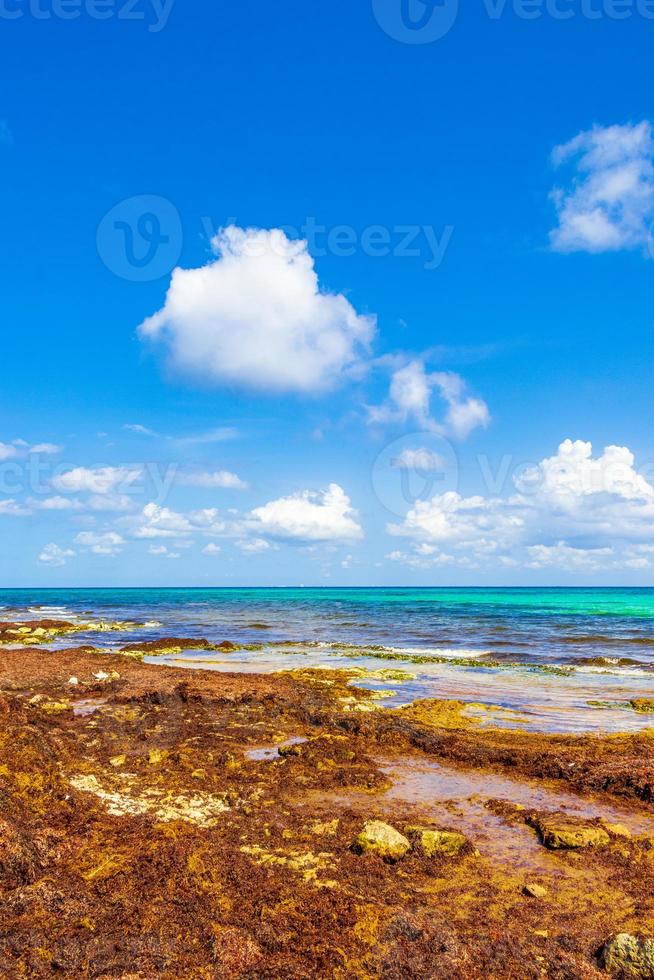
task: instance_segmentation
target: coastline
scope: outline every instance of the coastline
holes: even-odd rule
[[[494,726],[492,709],[482,723],[458,700],[420,700],[405,708],[385,708],[347,671],[304,668],[273,674],[215,672],[141,662],[134,649],[110,654],[76,646],[64,629],[65,647],[0,645],[0,887],[4,924],[0,939],[0,972],[7,977],[65,975],[99,977],[453,977],[595,977],[619,974],[612,936],[654,934],[651,870],[654,859],[654,741],[651,731],[603,736],[546,734]],[[394,830],[403,842],[360,838],[374,820]],[[31,632],[51,626],[33,621]]]

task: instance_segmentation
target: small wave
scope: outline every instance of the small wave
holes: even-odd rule
[[[426,647],[405,647],[370,644],[364,645],[325,641],[316,641],[303,643],[283,644],[277,645],[291,645],[297,647],[355,651],[362,657],[372,653],[377,656],[386,653],[394,657],[402,655],[409,657],[432,657],[440,659],[474,659],[491,655],[491,651],[487,649]]]
[[[433,647],[429,648],[415,647],[402,647],[388,646],[380,649],[396,654],[405,654],[409,656],[431,656],[448,659],[476,659],[491,655],[491,651],[486,649],[464,648],[449,648]]]
[[[595,666],[588,665],[584,666],[575,666],[574,671],[578,674],[610,674],[622,677],[643,677],[652,680],[654,677],[652,670],[642,668],[630,667],[621,667]]]
[[[40,606],[28,607],[28,612],[34,614],[44,614],[62,616],[66,616],[70,618],[76,616],[67,607],[56,605],[42,605]]]
[[[632,667],[641,667],[646,666],[641,661],[630,658],[624,657],[596,656],[597,657],[578,658],[570,661],[573,665],[582,667],[591,666],[601,667],[604,666]]]

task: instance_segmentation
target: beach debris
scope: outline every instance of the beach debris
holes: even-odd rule
[[[105,671],[99,671],[93,674],[93,676],[96,681],[103,683],[120,679],[120,675],[117,671],[112,671],[109,673]]]
[[[602,825],[563,814],[542,815],[527,819],[529,823],[536,829],[544,846],[550,849],[572,849],[607,845],[610,841],[609,835]]]
[[[72,686],[77,686],[79,683],[79,679],[75,676],[71,676],[68,681],[67,683]]]
[[[385,860],[396,861],[405,856],[411,848],[411,843],[407,838],[390,825],[378,820],[366,821],[362,830],[354,841],[354,848],[360,853],[374,853]]]
[[[605,944],[600,953],[600,964],[609,973],[618,974],[622,977],[649,980],[654,977],[654,940],[640,937],[627,933],[619,933],[613,937]]]

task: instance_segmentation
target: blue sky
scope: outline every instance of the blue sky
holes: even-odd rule
[[[0,68],[1,253],[4,366],[0,403],[0,585],[610,583],[654,584],[654,446],[652,442],[652,258],[649,231],[654,215],[651,66],[652,12],[645,2],[519,3],[429,6],[408,0],[408,13],[429,32],[452,25],[436,40],[403,26],[400,0],[273,4],[93,3],[89,0],[4,0]]]

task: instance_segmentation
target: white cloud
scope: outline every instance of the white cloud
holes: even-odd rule
[[[196,533],[208,536],[220,535],[227,531],[227,525],[219,516],[219,512],[213,508],[208,508],[186,514],[177,512],[150,501],[143,509],[138,517],[125,519],[131,528],[134,537],[144,539],[183,537]]]
[[[239,434],[235,428],[225,426],[212,429],[208,431],[181,437],[158,432],[139,423],[129,423],[122,426],[123,430],[138,435],[167,440],[175,443],[179,446],[206,445],[226,441],[234,438]]]
[[[158,546],[150,546],[148,550],[149,554],[171,560],[173,560],[181,558],[181,553],[171,551],[164,545],[160,545]]]
[[[29,506],[20,503],[12,498],[0,500],[0,515],[15,516],[29,516],[32,512]]]
[[[263,534],[284,539],[310,542],[348,540],[355,540],[364,537],[357,519],[357,515],[343,489],[338,484],[330,484],[327,490],[321,492],[301,491],[290,496],[271,501],[251,512],[252,526]]]
[[[118,493],[104,493],[91,495],[87,500],[87,504],[90,509],[94,511],[109,512],[122,512],[132,510],[135,505],[133,497]]]
[[[451,435],[459,439],[464,439],[478,426],[486,427],[490,421],[490,413],[484,400],[466,395],[466,384],[459,375],[451,372],[440,372],[428,373],[423,360],[415,359],[393,370],[391,378],[388,398],[384,405],[368,408],[369,422],[380,424],[412,422],[425,431]],[[435,391],[445,404],[445,414],[440,422],[432,417],[431,400]]]
[[[61,446],[51,443],[44,442],[31,446],[29,450],[30,453],[35,454],[54,455],[59,453],[63,450]]]
[[[0,119],[0,144],[8,145],[9,146],[13,144],[14,140],[12,132],[7,121],[3,119]]]
[[[386,556],[390,560],[402,564],[415,569],[425,569],[440,565],[464,564],[468,563],[467,559],[461,559],[457,560],[454,556],[443,552],[439,552],[438,549],[422,545],[414,547],[412,552],[408,553],[397,550],[393,551]]]
[[[525,525],[517,506],[504,501],[475,496],[465,498],[455,491],[450,491],[427,500],[418,500],[408,512],[402,525],[389,525],[390,534],[412,537],[428,542],[473,545],[487,538],[501,538],[505,546],[516,540]]]
[[[561,443],[556,454],[525,470],[514,478],[512,492],[504,497],[464,496],[452,491],[415,503],[401,523],[388,525],[389,534],[414,539],[412,558],[427,562],[440,560],[442,546],[455,551],[458,562],[463,557],[473,561],[523,565],[532,568],[556,566],[568,570],[610,567],[646,567],[642,560],[654,543],[654,486],[636,470],[634,456],[627,447],[608,446],[594,459],[590,442],[567,440]]]
[[[142,476],[143,468],[139,466],[123,466],[115,467],[108,466],[95,468],[78,467],[53,477],[52,486],[61,492],[87,492],[98,495],[110,494],[120,489],[124,490],[129,487]]]
[[[271,548],[271,544],[264,539],[258,538],[235,540],[235,546],[245,554],[253,554],[265,552]]]
[[[41,499],[30,498],[27,503],[32,509],[39,510],[53,511],[78,510],[82,508],[82,504],[77,500],[73,498],[67,498],[59,496],[53,496]]]
[[[486,404],[483,400],[467,396],[465,392],[465,383],[459,375],[451,372],[438,372],[431,376],[434,384],[447,404],[447,409],[445,419],[445,429],[459,439],[465,439],[477,427],[487,427],[490,421],[490,413]]]
[[[411,470],[418,472],[441,472],[445,470],[447,465],[443,457],[425,448],[411,449],[407,448],[400,453],[401,454],[391,460],[391,468]]]
[[[359,315],[343,295],[322,291],[306,241],[290,241],[281,230],[242,229],[232,226],[222,230],[211,242],[217,258],[202,269],[174,270],[163,310],[144,321],[139,330],[141,338],[161,341],[166,345],[170,365],[183,374],[204,382],[276,392],[314,393],[334,388],[345,372],[360,366],[361,358],[374,334],[375,318]]]
[[[222,549],[219,546],[212,542],[211,542],[202,549],[202,554],[209,556],[215,556],[221,553]]]
[[[31,445],[22,439],[16,439],[9,443],[0,442],[0,461],[16,458],[23,458],[30,454],[55,454],[61,452],[61,447],[50,443],[42,443]]]
[[[144,507],[139,519],[139,524],[134,531],[134,536],[138,538],[150,538],[173,537],[193,532],[193,525],[187,516],[151,502]]]
[[[654,500],[654,487],[634,469],[635,457],[627,447],[607,446],[599,457],[593,459],[591,442],[566,440],[560,445],[556,454],[527,469],[516,480],[517,489],[525,493],[535,493],[555,499],[560,506],[567,508],[574,506],[580,498],[603,493],[612,494],[628,500]]]
[[[129,424],[129,423],[122,426],[123,430],[131,432],[135,434],[151,437],[158,437],[159,434],[154,430],[140,424]]]
[[[176,478],[177,483],[183,485],[210,489],[214,488],[219,489],[233,489],[244,490],[248,488],[248,484],[243,481],[235,474],[225,470],[220,470],[211,472],[203,471],[192,471],[179,473]]]
[[[581,133],[568,142],[555,148],[552,159],[555,165],[574,164],[575,170],[567,188],[556,188],[551,195],[557,211],[559,223],[550,236],[552,247],[559,252],[584,251],[596,253],[643,247],[648,243],[649,227],[654,217],[654,141],[650,122],[644,121],[634,125],[597,126]]]
[[[600,569],[614,553],[611,547],[587,549],[572,547],[561,541],[552,546],[540,545],[531,546],[527,550],[531,560],[527,563],[529,567],[538,568],[550,566],[555,566],[569,570],[582,569]]]
[[[180,446],[208,445],[225,441],[238,437],[238,431],[233,427],[222,426],[208,431],[181,437],[167,437],[172,439]]]
[[[111,532],[99,533],[86,531],[78,533],[74,542],[84,547],[89,548],[92,553],[101,556],[112,557],[121,553],[123,549],[124,541],[123,537],[116,532],[110,531]]]
[[[39,562],[52,566],[57,567],[65,565],[68,558],[75,556],[75,552],[71,549],[63,548],[53,542],[44,547],[38,557]]]

